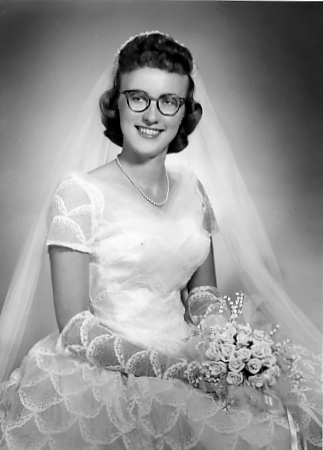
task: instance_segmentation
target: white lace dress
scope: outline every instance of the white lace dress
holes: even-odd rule
[[[279,412],[261,412],[253,409],[246,404],[237,405],[227,412],[219,401],[179,380],[169,380],[153,377],[127,375],[95,365],[63,351],[57,344],[58,334],[53,334],[38,342],[25,358],[21,366],[2,387],[0,398],[0,449],[50,449],[177,450],[184,449],[229,450],[282,450],[291,448],[290,430],[286,415]],[[161,209],[149,204],[126,179],[112,186],[95,180],[89,175],[73,174],[59,185],[54,198],[48,236],[48,245],[59,245],[90,254],[90,311],[115,333],[144,348],[155,348],[170,356],[179,354],[185,338],[191,329],[184,319],[184,309],[180,294],[194,272],[204,261],[209,251],[210,237],[216,226],[207,200],[201,191],[197,181],[191,173],[178,173],[173,169],[170,174],[172,183],[168,202]]]

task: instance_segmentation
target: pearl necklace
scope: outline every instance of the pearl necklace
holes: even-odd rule
[[[157,207],[161,207],[167,202],[169,195],[170,186],[169,179],[167,171],[166,171],[167,191],[165,199],[162,202],[158,203],[153,200],[144,193],[144,192],[135,182],[125,170],[121,164],[118,155],[116,159],[117,164],[123,173],[129,180],[132,184],[141,194],[148,202]]]

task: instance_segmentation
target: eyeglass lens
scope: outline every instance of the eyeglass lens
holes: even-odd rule
[[[182,103],[181,99],[177,95],[173,94],[167,94],[160,96],[157,100],[157,106],[160,112],[165,115],[172,115],[176,114],[180,107]],[[147,93],[138,91],[125,91],[124,94],[126,95],[129,107],[136,112],[141,112],[148,108],[152,100]]]

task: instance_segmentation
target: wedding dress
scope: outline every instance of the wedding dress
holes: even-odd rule
[[[9,380],[2,384],[2,395],[0,403],[0,449],[66,449],[159,450],[200,449],[261,450],[298,448],[295,439],[301,446],[301,435],[297,433],[291,448],[290,422],[284,407],[262,410],[245,402],[238,403],[225,410],[222,402],[178,379],[165,379],[161,377],[127,375],[120,370],[110,370],[99,364],[92,364],[80,354],[69,352],[56,332],[40,341],[32,348],[19,369],[13,372]],[[113,185],[98,180],[91,175],[74,172],[59,184],[52,201],[47,241],[47,245],[59,245],[90,254],[90,314],[114,334],[145,349],[156,349],[170,358],[180,356],[191,327],[184,319],[184,308],[181,298],[181,292],[195,271],[207,257],[210,246],[210,238],[217,230],[217,225],[207,198],[193,173],[169,163],[170,192],[169,199],[163,208],[157,208],[146,201],[126,177]],[[306,427],[312,443],[320,445],[318,424],[312,418],[320,411],[317,402],[319,385],[314,377],[320,361],[304,352],[302,362],[312,380],[298,390],[305,408],[293,411],[295,432]]]
[[[193,168],[208,195],[208,199],[193,173],[169,161],[173,156],[167,155],[171,188],[168,202],[160,209],[148,203],[126,178],[117,185],[107,185],[86,174],[91,170],[114,159],[121,150],[104,136],[98,104],[99,96],[113,84],[115,66],[110,66],[102,75],[73,120],[70,134],[55,158],[57,163],[48,169],[47,185],[42,186],[44,201],[37,209],[37,219],[19,259],[0,318],[0,381],[5,380],[0,386],[0,449],[80,449],[235,450],[300,449],[305,441],[322,448],[321,429],[322,419],[320,374],[321,362],[310,350],[321,351],[321,335],[287,295],[269,242],[236,164],[234,157],[197,71],[195,76],[196,98],[203,106],[203,117],[190,137],[188,147],[175,158]],[[260,402],[242,397],[228,406],[214,396],[193,387],[179,376],[181,359],[186,350],[186,339],[192,328],[185,320],[181,294],[191,276],[208,255],[211,237],[219,225],[220,232],[215,237],[217,267],[227,266],[229,284],[237,285],[252,297],[246,308],[247,321],[265,314],[262,324],[280,325],[282,339],[291,338],[298,366],[304,377],[295,389],[282,385],[277,398],[264,394]],[[43,273],[45,240],[47,245],[63,246],[90,254],[90,309],[74,317],[60,334],[56,330],[49,274]],[[43,326],[42,336],[49,335],[34,345],[36,338],[35,326],[41,319]],[[30,348],[19,369],[12,371]],[[221,293],[226,294],[223,284],[223,275],[220,280]],[[50,219],[47,226],[46,217],[51,204]]]

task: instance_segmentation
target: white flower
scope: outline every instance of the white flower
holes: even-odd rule
[[[255,339],[259,341],[263,340],[266,334],[267,333],[263,330],[259,330],[255,329],[252,334]]]
[[[241,372],[229,372],[227,376],[227,382],[232,385],[238,385],[242,383],[243,381],[243,376]]]
[[[237,341],[238,344],[243,345],[248,345],[248,343],[250,340],[250,336],[242,331],[240,331],[237,335],[236,337]]]
[[[246,364],[247,368],[251,374],[257,374],[262,367],[262,362],[260,359],[256,358],[251,358]]]
[[[229,364],[228,366],[231,371],[235,372],[239,372],[245,367],[245,363],[239,358],[234,357],[229,360]]]
[[[219,348],[216,343],[211,342],[209,348],[205,351],[205,355],[208,359],[216,361],[219,361],[221,358],[221,353]]]
[[[227,322],[223,328],[224,329],[230,331],[233,335],[235,334],[237,330],[235,324],[234,326],[231,322]]]
[[[228,343],[232,343],[233,342],[233,338],[237,331],[235,327],[232,323],[228,322],[226,324],[221,330],[219,334],[220,339],[224,342]]]
[[[218,362],[214,361],[216,362],[209,362],[207,366],[212,376],[217,377],[227,372],[227,368],[226,364],[220,361]]]
[[[252,376],[250,376],[249,375],[248,380],[251,386],[255,388],[259,388],[263,386],[264,383],[263,380],[262,376],[256,375]]]
[[[238,325],[237,327],[237,331],[240,332],[241,332],[247,335],[247,336],[251,335],[252,331],[251,327],[248,325]]]
[[[265,342],[256,342],[256,343],[252,345],[251,350],[252,351],[252,355],[257,358],[264,358],[267,356],[273,355],[272,354],[271,345]]]
[[[263,365],[267,367],[271,367],[275,365],[277,362],[276,357],[273,355],[270,355],[266,356],[263,360]]]
[[[248,349],[244,347],[242,347],[235,351],[235,356],[245,362],[251,358],[251,350]]]
[[[271,345],[271,347],[274,343],[274,342],[270,337],[268,334],[266,334],[263,340],[265,342]]]
[[[232,344],[226,343],[221,343],[220,347],[221,355],[222,353],[221,360],[225,362],[229,361],[234,352],[235,348],[236,347]]]

